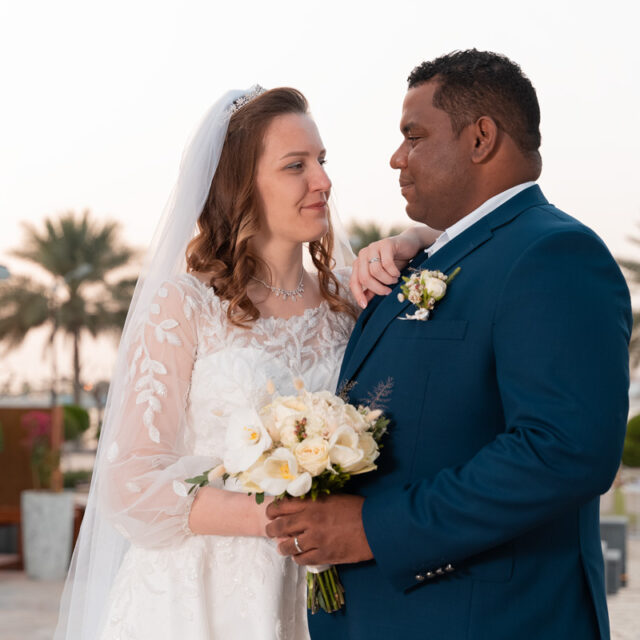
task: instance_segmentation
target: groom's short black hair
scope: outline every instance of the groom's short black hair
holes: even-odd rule
[[[541,140],[539,129],[540,111],[535,89],[517,64],[501,54],[470,49],[463,51],[456,51],[423,63],[413,69],[408,78],[409,89],[434,79],[440,85],[433,96],[433,106],[448,112],[454,130],[458,135],[466,125],[473,124],[480,116],[488,116],[495,120],[498,126],[511,136],[524,153],[537,153]]]

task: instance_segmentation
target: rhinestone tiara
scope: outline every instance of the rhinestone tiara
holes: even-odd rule
[[[259,85],[255,85],[253,89],[249,92],[241,96],[234,101],[230,106],[230,111],[232,114],[253,100],[260,95],[268,91],[263,87]]]

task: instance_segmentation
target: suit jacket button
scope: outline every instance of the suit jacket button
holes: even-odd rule
[[[431,571],[428,571],[426,575],[427,578],[431,579],[431,578],[435,577],[435,573]]]
[[[445,568],[445,570],[448,574],[449,573],[454,571],[454,567],[450,564],[447,564]]]
[[[416,581],[421,582],[425,580],[425,575],[424,575],[420,573],[416,575],[415,578]]]

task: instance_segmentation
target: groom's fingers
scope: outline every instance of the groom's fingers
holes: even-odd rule
[[[305,507],[302,500],[296,499],[282,499],[284,500],[273,501],[267,506],[266,513],[267,517],[272,520],[280,516],[295,513],[302,511]]]
[[[280,541],[278,548],[279,553],[283,555],[298,557],[305,556],[309,553],[316,550],[317,546],[313,543],[312,538],[308,532],[298,533],[297,536],[288,537]],[[299,548],[303,550],[300,552],[296,546],[294,538],[297,538]]]
[[[283,515],[276,518],[266,525],[265,531],[268,537],[273,538],[291,537],[305,530],[305,526],[301,524],[301,517],[297,514],[293,514],[291,515]]]

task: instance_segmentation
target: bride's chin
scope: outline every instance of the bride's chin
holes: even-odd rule
[[[329,230],[329,225],[327,220],[323,224],[315,225],[308,225],[305,231],[305,236],[302,242],[307,243],[315,242],[320,240],[327,234]]]

